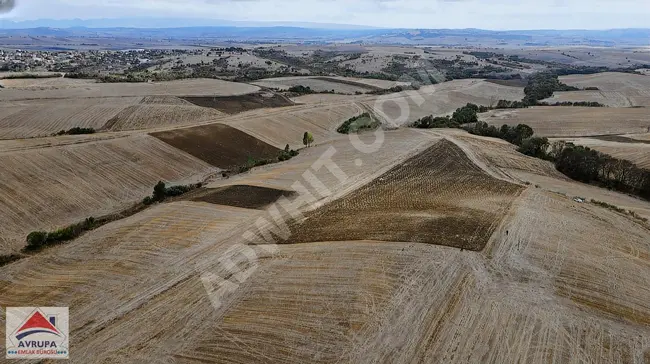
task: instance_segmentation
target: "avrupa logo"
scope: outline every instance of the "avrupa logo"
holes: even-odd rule
[[[6,359],[69,359],[69,353],[69,313],[68,308],[42,307],[23,307],[19,308],[6,308]]]

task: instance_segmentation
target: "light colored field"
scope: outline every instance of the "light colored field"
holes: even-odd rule
[[[1,153],[0,157],[3,173],[0,182],[0,214],[2,242],[0,253],[15,251],[23,246],[26,235],[34,229],[49,230],[82,220],[90,216],[98,216],[120,210],[150,194],[154,185],[159,181],[182,182],[196,181],[216,169],[148,135],[137,136],[74,145]]]
[[[114,131],[142,129],[164,127],[179,126],[205,122],[225,116],[225,114],[211,108],[198,107],[189,103],[185,104],[169,105],[150,103],[127,107],[110,120],[110,130]]]
[[[598,87],[606,102],[601,102],[613,106],[650,106],[650,76],[639,75],[624,73],[607,72],[590,75],[572,75],[559,77],[561,81],[569,85],[581,88],[590,87]],[[589,100],[585,101],[598,101],[597,99]],[[572,95],[567,97],[576,97]]]
[[[515,146],[501,139],[491,138],[472,135],[460,130],[452,129],[431,131],[436,134],[452,138],[466,147],[466,153],[472,154],[488,168],[492,168],[496,174],[501,172],[506,179],[512,179],[517,180],[517,178],[508,174],[507,170],[519,170],[560,179],[567,179],[562,174],[555,169],[554,165],[550,162],[535,158],[528,157],[517,152]]]
[[[633,139],[640,140],[650,141],[650,133],[644,133],[640,134],[635,134],[625,135],[628,137]]]
[[[510,209],[483,252],[478,253],[440,246],[370,241],[352,241],[279,246],[276,251],[250,246],[256,253],[250,263],[241,266],[255,268],[249,278],[221,298],[219,307],[213,307],[200,276],[207,272],[224,277],[229,273],[219,261],[236,253],[226,250],[238,242],[251,243],[240,236],[261,214],[255,211],[191,203],[164,204],[90,233],[70,245],[54,248],[38,256],[1,268],[4,279],[0,282],[0,306],[21,306],[36,299],[40,305],[69,306],[71,310],[72,363],[128,362],[325,363],[409,363],[432,362],[455,363],[645,363],[650,345],[650,231],[620,214],[530,186]],[[355,151],[346,138],[337,139],[332,145],[338,151],[333,158],[350,177],[343,185],[324,168],[314,172],[336,198],[365,184],[418,150],[427,149],[435,140],[432,134],[410,130],[387,132],[384,148],[367,155]],[[236,177],[291,185],[301,173],[329,147],[317,145],[289,162],[270,166]],[[483,146],[465,145],[473,161]],[[362,167],[355,167],[354,159],[363,158]],[[569,181],[560,181],[567,186],[583,186]],[[553,177],[539,176],[547,181],[559,181]],[[452,134],[444,137],[461,144]],[[293,175],[281,174],[295,168]]]
[[[293,86],[297,86],[301,85],[306,87],[310,87],[314,92],[333,91],[340,93],[353,94],[357,92],[365,93],[371,90],[369,88],[356,86],[338,82],[329,81],[322,79],[318,79],[311,77],[281,77],[279,78],[270,78],[254,82],[253,84],[264,87],[282,89],[280,90],[285,90]]]
[[[626,96],[622,92],[616,91],[570,91],[566,92],[555,92],[551,98],[542,100],[549,103],[564,102],[579,102],[584,101],[593,102],[597,102],[610,107],[621,107],[644,106],[650,106],[650,97],[646,100],[637,99],[633,100]]]
[[[55,89],[57,90],[78,87],[84,87],[95,84],[97,80],[79,79],[75,79],[58,77],[56,78],[43,78],[21,79],[0,79],[0,85],[6,88],[15,89],[42,90]]]
[[[644,143],[629,143],[609,141],[589,138],[566,138],[564,139],[552,139],[552,141],[564,140],[579,145],[585,146],[620,159],[628,160],[645,169],[650,169],[650,144]]]
[[[248,84],[231,82],[214,79],[189,79],[168,82],[130,83],[99,83],[91,84],[85,87],[78,87],[61,90],[27,90],[7,89],[0,92],[0,100],[5,101],[32,99],[57,99],[66,98],[70,99],[98,97],[153,96],[225,96],[246,94],[258,91],[258,87]]]
[[[522,88],[499,85],[481,80],[471,79],[469,80],[456,80],[435,85],[424,86],[419,90],[381,96],[375,102],[369,101],[365,103],[386,120],[398,121],[398,125],[409,123],[428,115],[441,116],[451,114],[458,108],[470,103],[488,106],[496,104],[500,99],[511,100],[521,100],[524,95]]]
[[[141,97],[113,97],[109,98],[101,98],[54,100],[33,100],[7,103],[6,111],[0,112],[0,139],[11,139],[47,136],[60,131],[78,127],[100,129],[113,117],[129,106],[137,105],[140,101]],[[4,106],[0,106],[1,109],[5,110]]]
[[[162,95],[164,96],[146,96],[141,99],[141,104],[164,105],[194,105],[190,102],[175,96],[168,96]]]
[[[356,82],[383,89],[388,89],[397,86],[403,86],[411,84],[408,82],[395,81],[376,79],[366,78],[346,77],[338,76],[328,77],[330,78],[345,81],[351,81]]]
[[[288,108],[280,110],[263,110],[247,113],[243,116],[224,119],[225,123],[243,131],[269,144],[282,149],[288,144],[294,149],[303,148],[302,139],[305,131],[309,131],[314,137],[317,144],[323,143],[338,135],[336,129],[345,121],[364,112],[363,108],[353,103],[342,103],[316,107],[312,105]]]
[[[531,126],[538,136],[570,137],[617,134],[634,133],[645,133],[650,131],[650,115],[645,108],[601,108],[579,107],[533,107],[525,109],[505,110],[495,110],[479,115],[480,119],[492,125],[499,127],[504,124],[513,126],[522,123]]]

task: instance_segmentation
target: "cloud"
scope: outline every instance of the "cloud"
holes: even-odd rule
[[[498,29],[595,29],[628,27],[647,27],[650,16],[650,1],[642,0],[552,0],[541,5],[539,0],[295,0],[106,0],[100,1],[78,0],[22,0],[11,15],[16,18],[31,19],[56,17],[64,18],[139,17],[145,16],[164,17],[190,17],[220,19],[240,21],[311,22],[354,24],[387,27],[414,28],[475,28]]]
[[[15,6],[15,1],[13,0],[0,0],[0,13],[7,13],[11,11],[12,11]]]

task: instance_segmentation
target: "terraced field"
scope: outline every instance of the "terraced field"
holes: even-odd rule
[[[478,251],[482,250],[502,217],[521,190],[519,186],[492,178],[470,161],[460,148],[448,141],[441,141],[421,154],[406,161],[355,192],[308,214],[305,220],[292,226],[293,234],[287,243],[302,243],[328,241],[371,240],[425,243],[443,245]]]

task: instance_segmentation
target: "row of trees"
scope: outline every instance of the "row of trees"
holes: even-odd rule
[[[627,160],[618,159],[590,148],[560,141],[552,144],[544,137],[535,137],[533,128],[522,123],[514,127],[503,125],[500,129],[483,122],[479,122],[472,125],[468,125],[462,128],[472,134],[500,138],[518,146],[518,151],[526,155],[551,161],[555,164],[556,169],[574,180],[597,185],[623,192],[635,194],[650,200],[650,171],[639,167]]]
[[[486,112],[490,108],[469,103],[467,105],[457,109],[451,116],[437,117],[430,115],[417,120],[411,124],[412,127],[424,129],[435,128],[459,128],[462,124],[478,123],[478,113]]]
[[[650,200],[650,171],[638,167],[630,161],[618,159],[587,147],[575,145],[571,143],[556,142],[549,149],[548,158],[554,161],[557,169],[561,172],[573,179],[587,183],[593,183],[624,192],[633,193]]]

